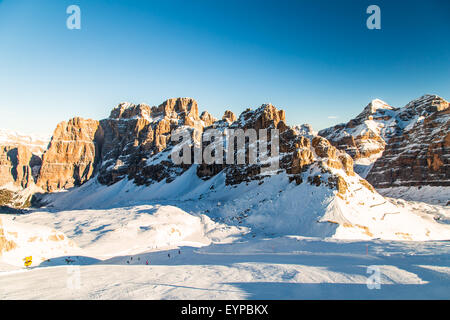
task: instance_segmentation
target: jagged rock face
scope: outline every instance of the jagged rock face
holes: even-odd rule
[[[226,154],[223,155],[223,163],[208,164],[203,161],[197,165],[196,173],[199,178],[207,180],[220,173],[224,173],[226,185],[234,185],[255,180],[261,180],[269,174],[285,172],[298,184],[303,183],[302,175],[312,166],[319,167],[324,175],[315,175],[306,182],[313,184],[324,184],[331,188],[336,188],[340,194],[344,194],[346,189],[344,180],[330,171],[338,168],[345,175],[354,175],[352,158],[334,147],[324,138],[303,135],[297,130],[286,125],[284,111],[276,109],[273,105],[267,104],[255,110],[247,109],[237,118],[231,112],[226,112],[222,120],[215,121],[205,112],[198,118],[196,103],[170,100],[157,108],[152,108],[150,113],[146,118],[136,117],[137,112],[124,110],[112,113],[120,117],[102,120],[101,125],[104,131],[104,139],[102,151],[103,160],[98,179],[102,184],[111,184],[128,177],[140,186],[162,181],[169,183],[189,169],[191,164],[175,165],[171,159],[171,152],[176,143],[170,141],[174,130],[187,130],[190,134],[207,129],[216,129],[223,136],[230,130],[241,129],[245,132],[254,128],[257,134],[256,139],[260,140],[260,129],[279,129],[279,168],[274,172],[268,173],[262,170],[267,164],[249,164],[249,138],[245,142],[245,164],[226,164]],[[211,143],[204,137],[205,133],[200,133],[200,137],[191,141],[203,141],[201,150],[203,155]],[[267,148],[269,157],[271,157],[271,132],[268,130]],[[127,108],[142,109],[140,106],[128,105]],[[234,158],[237,159],[238,149],[234,149]],[[119,115],[130,114],[130,118],[124,118]],[[187,121],[186,113],[194,122]],[[191,163],[194,163],[194,156],[191,152]]]
[[[286,125],[284,111],[278,110],[272,105],[266,104],[255,110],[247,109],[232,123],[225,121],[218,122],[214,127],[224,131],[228,129],[241,129],[245,132],[250,129],[258,130],[263,129],[279,129],[279,169],[269,174],[284,172],[289,174],[291,180],[299,184],[303,183],[303,174],[312,166],[319,166],[324,173],[331,173],[330,169],[342,169],[347,175],[354,175],[353,168],[353,161],[350,156],[332,146],[324,137],[313,137],[312,132],[308,131],[311,135],[302,135],[297,128],[292,128]],[[254,180],[260,180],[268,175],[262,170],[265,164],[248,164],[249,147],[250,139],[245,144],[246,164],[242,165],[236,164],[202,164],[198,166],[197,175],[203,179],[208,179],[222,171],[226,174],[226,185],[233,185]],[[307,181],[312,184],[323,183],[343,194],[345,190],[344,182],[337,176],[332,175],[329,181],[322,181],[320,175]],[[273,156],[271,152],[270,131],[268,131],[268,151],[269,157]],[[237,153],[235,149],[235,160]]]
[[[9,187],[26,188],[35,182],[35,175],[33,175],[33,167],[35,172],[40,165],[40,158],[32,153],[26,146],[0,146],[0,187]]]
[[[218,120],[206,111],[205,111],[201,114],[200,118],[204,123],[204,127],[208,127],[210,126]]]
[[[427,96],[408,104],[399,116],[406,121],[419,117],[423,117],[412,126],[407,127],[402,133],[390,139],[382,157],[376,161],[366,179],[377,188],[382,188],[402,186],[450,186],[450,110],[448,102],[435,96]]]
[[[287,127],[284,122],[285,119],[283,110],[278,111],[274,106],[267,104],[255,110],[247,109],[237,118],[232,112],[227,110],[221,120],[211,126],[224,132],[229,129],[241,129],[245,132],[249,129],[255,129],[257,134],[256,138],[260,140],[259,133],[259,129],[277,129],[277,126],[283,127],[283,131]],[[248,165],[241,165],[225,164],[227,159],[223,159],[223,164],[210,164],[201,163],[197,169],[197,175],[203,179],[208,179],[225,169],[226,171],[226,183],[229,185],[262,178],[261,174],[261,165],[255,164],[250,164],[249,159],[249,146],[250,140],[246,139],[245,144],[246,156],[245,163]],[[270,132],[268,132],[268,150],[271,146],[270,139]],[[203,153],[205,149],[209,144],[203,142]],[[234,158],[237,159],[237,149],[234,150]]]
[[[345,124],[341,124],[319,131],[319,135],[328,139],[337,148],[346,152],[354,159],[356,163],[367,164],[374,162],[383,153],[385,146],[385,140],[389,139],[395,129],[396,123],[395,115],[397,110],[379,99],[370,102],[359,115]]]
[[[236,115],[231,111],[230,110],[226,110],[223,115],[222,120],[226,121],[230,123],[231,123],[237,120]]]
[[[420,185],[426,181],[427,171],[419,168],[425,168],[425,163],[430,162],[431,167],[435,163],[439,163],[441,158],[434,154],[445,154],[446,151],[430,151],[431,156],[427,157],[419,154],[426,153],[424,149],[439,149],[433,142],[443,140],[436,131],[428,132],[431,136],[426,136],[427,128],[420,126],[427,124],[425,120],[442,111],[448,109],[448,102],[435,95],[425,95],[412,101],[402,108],[394,108],[377,99],[371,102],[360,115],[346,123],[320,131],[319,135],[326,137],[337,148],[345,151],[354,159],[356,172],[362,176],[369,179],[379,187],[386,187],[390,184],[397,186]],[[414,171],[414,175],[417,180],[414,184],[409,178],[402,182],[402,170],[407,176],[407,170]],[[444,133],[449,132],[445,127],[445,121],[436,120],[435,126],[442,128]],[[434,185],[437,178],[429,178],[429,183]],[[408,153],[400,148],[411,149]],[[411,131],[414,127],[417,132],[412,134]],[[439,157],[434,160],[428,157]],[[417,156],[423,159],[418,161]],[[419,153],[418,148],[423,149]],[[417,160],[411,160],[413,156]],[[400,153],[404,155],[397,157]]]
[[[0,129],[0,146],[12,146],[16,147],[21,146],[26,147],[29,151],[37,156],[41,156],[47,148],[49,141],[47,137],[41,135],[35,136],[37,135],[30,135],[22,134],[8,130]]]
[[[198,114],[198,105],[196,101],[190,98],[174,98],[166,101],[157,107],[149,107],[145,105],[121,104],[112,111],[110,118],[100,121],[104,134],[104,140],[102,150],[102,163],[98,178],[101,183],[109,185],[125,178],[133,179],[137,184],[146,184],[152,181],[160,181],[171,176],[174,171],[184,171],[186,167],[176,166],[169,160],[153,163],[149,160],[171,146],[171,134],[174,129],[185,126],[201,132],[203,128],[215,120],[209,113],[203,112],[201,119]]]
[[[444,99],[436,95],[425,95],[421,97],[410,102],[403,108],[399,110],[398,117],[399,119],[407,124],[410,124],[411,120],[418,120],[417,117],[427,117],[435,113],[448,109],[448,102]],[[405,129],[405,123],[400,127]]]
[[[319,134],[314,130],[312,126],[308,124],[304,124],[300,125],[296,125],[291,128],[296,131],[299,135],[307,137],[310,139],[311,139]]]
[[[284,110],[277,110],[273,105],[269,104],[265,104],[253,112],[250,108],[246,110],[238,117],[237,122],[233,126],[245,129],[250,128],[257,130],[264,129],[269,129],[271,128],[276,129],[281,121],[285,122],[285,114]]]
[[[5,188],[15,190],[23,189],[31,186],[36,182],[41,164],[41,157],[48,143],[45,138],[25,135],[6,130],[0,130],[0,188]]]
[[[99,160],[100,151],[100,146],[103,139],[103,132],[98,121],[88,119],[74,118],[66,122],[60,122],[55,130],[48,150],[44,153],[38,181],[37,185],[45,190],[50,192],[62,189],[65,189],[80,185],[89,180],[93,175],[97,164]]]

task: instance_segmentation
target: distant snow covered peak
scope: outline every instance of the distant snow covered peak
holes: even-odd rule
[[[384,107],[391,109],[389,108],[393,108],[390,106],[384,101],[378,98],[376,98],[374,99],[369,103],[371,104],[375,107],[378,108],[383,107],[381,108],[386,108]]]
[[[356,118],[357,119],[372,120],[373,116],[377,116],[379,113],[382,117],[388,110],[396,110],[396,109],[385,102],[379,99],[375,99],[370,102]]]
[[[50,140],[50,137],[42,134],[26,134],[6,129],[0,129],[0,145],[7,146],[5,145],[12,146],[16,146],[21,145],[29,147],[31,152],[38,155],[42,154],[45,150]]]
[[[299,135],[308,137],[310,139],[318,135],[318,132],[314,130],[312,126],[309,124],[303,124],[301,125],[297,125],[293,126],[293,130],[295,130]]]
[[[373,99],[369,105],[371,106],[371,110],[373,113],[375,112],[379,109],[386,109],[391,110],[395,109],[395,108],[391,106],[382,100],[378,99]]]

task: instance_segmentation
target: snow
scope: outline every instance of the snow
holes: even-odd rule
[[[287,173],[281,173],[238,185],[226,185],[224,171],[207,180],[198,179],[196,164],[168,184],[165,180],[146,186],[136,186],[133,181],[124,179],[110,186],[100,185],[95,177],[80,187],[44,196],[45,207],[31,210],[24,214],[8,214],[0,212],[3,239],[15,245],[0,252],[0,299],[325,299],[449,299],[450,271],[450,210],[442,201],[449,198],[442,190],[424,189],[427,193],[440,193],[434,205],[385,197],[365,184],[359,175],[350,176],[340,169],[325,171],[316,163],[302,174],[303,183],[290,182]],[[370,270],[380,270],[380,290],[372,290],[367,286]],[[339,175],[346,183],[345,194],[329,187],[326,182]],[[368,119],[358,130],[375,130],[378,135],[385,126]],[[371,103],[372,113],[381,110],[393,111],[377,100]],[[23,257],[34,256],[32,269],[23,269]],[[148,160],[148,164],[156,164],[166,159],[167,154]],[[321,185],[308,184],[308,177],[320,176]],[[362,172],[371,166],[372,158],[359,163]],[[369,140],[365,148],[372,150],[377,146]],[[310,135],[317,134],[310,128],[306,128]]]
[[[3,253],[0,259],[0,299],[334,299],[449,299],[450,270],[449,265],[450,212],[446,207],[386,198],[362,186],[359,175],[348,176],[340,169],[332,173],[347,177],[348,189],[344,197],[336,195],[336,191],[324,185],[313,186],[306,182],[299,185],[290,183],[287,174],[279,174],[257,181],[231,186],[225,186],[225,175],[221,173],[206,181],[198,178],[195,164],[171,183],[162,182],[147,186],[137,186],[131,181],[123,180],[111,186],[100,185],[93,179],[79,188],[50,195],[43,200],[50,201],[46,208],[32,210],[27,214],[0,214],[6,239],[17,241],[17,248]],[[367,288],[368,266],[376,266],[380,271],[381,290],[371,290]],[[24,270],[22,258],[32,255],[34,263],[30,270]],[[325,182],[329,173],[323,174],[319,167],[314,166],[304,175],[322,174]],[[80,287],[72,288],[73,276],[78,276]],[[49,241],[51,235],[64,236],[62,241]],[[44,241],[27,242],[30,238],[40,236]]]
[[[80,252],[78,247],[72,240],[67,238],[63,233],[47,226],[37,225],[33,223],[25,223],[19,222],[11,215],[7,215],[1,214],[0,219],[3,225],[0,225],[7,240],[12,242],[14,246],[12,250],[4,251],[0,257],[0,261],[16,266],[23,266],[23,259],[29,256],[33,256],[33,265],[38,265],[42,262],[51,257],[66,255],[71,252],[76,253]]]
[[[50,210],[55,211],[93,209],[108,209],[148,204],[173,204],[189,213],[200,214],[207,212],[209,217],[217,219],[227,224],[247,227],[259,233],[281,235],[292,234],[305,236],[332,237],[343,239],[369,239],[378,238],[392,240],[450,240],[450,226],[437,222],[433,218],[434,211],[445,212],[447,208],[439,206],[426,207],[424,213],[419,213],[407,202],[398,205],[362,185],[360,176],[348,176],[341,170],[334,170],[334,174],[346,177],[348,189],[344,200],[336,195],[336,191],[325,185],[317,187],[306,182],[308,176],[320,174],[325,182],[329,175],[320,173],[320,169],[313,166],[309,172],[304,172],[303,184],[290,183],[287,175],[283,173],[267,177],[262,180],[231,186],[225,185],[225,176],[223,172],[206,181],[199,178],[196,174],[196,165],[194,165],[171,183],[163,181],[147,186],[137,186],[131,181],[125,179],[109,187],[101,185],[93,179],[81,187],[67,192],[48,195],[44,200],[51,202]]]
[[[293,126],[294,132],[295,130],[297,134],[304,136],[310,139],[318,135],[318,132],[313,129],[311,125],[307,124],[303,124],[301,125],[297,125]]]
[[[224,244],[214,244],[200,248],[183,246],[157,251],[144,252],[136,255],[119,256],[101,261],[89,260],[69,266],[58,260],[51,265],[30,270],[12,270],[4,267],[0,275],[0,299],[221,299],[225,300],[242,299],[449,299],[450,272],[449,267],[449,244],[441,242],[418,243],[404,242],[393,244],[381,241],[361,242],[285,236],[269,239],[264,238]],[[380,270],[380,289],[369,289],[367,285],[369,276],[369,267]]]
[[[50,137],[46,135],[40,134],[25,134],[10,130],[0,129],[0,145],[23,145],[29,147],[32,152],[37,155],[41,155],[47,148],[48,144],[50,141]]]
[[[426,186],[416,187],[412,186],[410,187],[395,187],[379,189],[378,192],[385,196],[395,198],[400,198],[411,201],[418,201],[445,206],[450,200],[450,188],[443,186]]]

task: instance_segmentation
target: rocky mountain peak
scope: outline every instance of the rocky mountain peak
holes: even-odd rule
[[[293,126],[293,130],[295,130],[298,135],[309,137],[307,138],[311,139],[316,136],[317,136],[318,133],[316,132],[310,124],[303,124],[301,125],[297,125]]]
[[[399,110],[398,119],[400,129],[387,142],[386,148],[382,156],[374,164],[366,178],[376,187],[383,188],[421,186],[427,185],[432,186],[450,186],[450,162],[450,112],[449,103],[441,97],[434,95],[425,95],[410,102],[403,108]]]
[[[235,126],[244,128],[252,128],[256,130],[273,128],[274,129],[278,128],[279,123],[282,122],[285,124],[285,110],[279,110],[271,104],[264,104],[255,110],[249,109],[245,110],[239,117],[234,125]]]
[[[172,98],[165,101],[157,107],[152,107],[152,114],[155,116],[165,116],[171,118],[175,118],[179,115],[184,114],[187,116],[191,117],[196,120],[199,120],[199,116],[198,105],[197,101],[191,98]]]
[[[125,119],[140,118],[151,119],[151,107],[145,104],[140,104],[136,105],[128,102],[122,102],[116,107],[112,110],[110,115],[110,119]]]
[[[430,94],[426,94],[413,100],[407,104],[404,108],[407,109],[414,109],[417,113],[426,112],[431,113],[441,111],[447,109],[449,105],[448,101],[436,95]]]
[[[223,121],[228,121],[226,122],[231,123],[237,120],[237,118],[235,114],[231,111],[230,110],[226,110],[224,113],[223,117],[222,118]]]
[[[373,120],[374,117],[387,115],[388,117],[390,113],[386,113],[387,110],[396,110],[396,109],[385,102],[379,99],[375,99],[370,102],[356,118],[357,119],[361,121],[368,120]]]
[[[215,122],[219,120],[213,116],[208,112],[204,110],[200,116],[200,121],[201,119],[204,123],[205,128],[206,127],[210,126]]]

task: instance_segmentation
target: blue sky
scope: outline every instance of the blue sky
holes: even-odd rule
[[[98,119],[107,117],[111,109],[121,101],[140,102],[157,105],[169,97],[194,97],[202,110],[207,110],[219,118],[226,107],[238,114],[248,107],[255,108],[267,101],[285,110],[289,124],[311,123],[316,130],[346,121],[358,114],[369,101],[379,97],[394,106],[403,106],[409,101],[426,93],[434,93],[450,99],[450,1],[375,0],[311,1],[195,0],[172,1],[40,0],[0,0],[0,127],[25,132],[51,133],[58,122],[76,116]],[[376,3],[381,9],[381,30],[369,30],[366,26],[366,7]],[[71,3],[81,7],[81,30],[66,29],[66,9]]]

